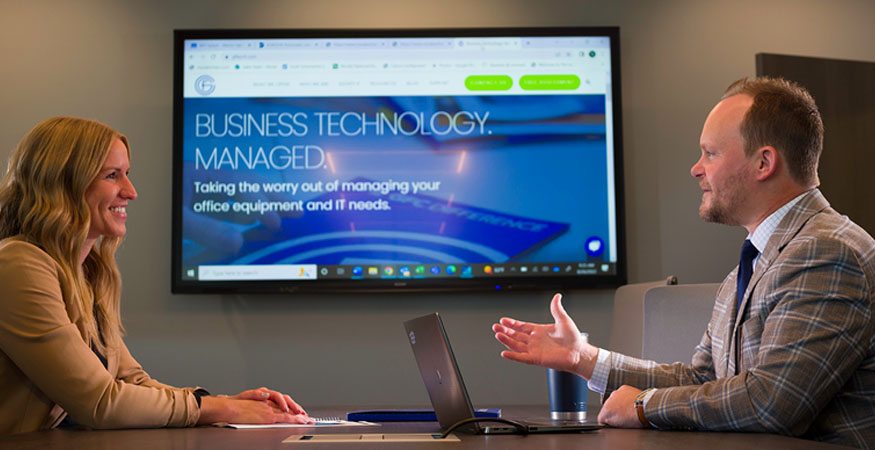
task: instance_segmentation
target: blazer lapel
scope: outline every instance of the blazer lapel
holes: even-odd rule
[[[737,349],[741,325],[745,316],[739,312],[744,311],[752,300],[752,295],[758,283],[764,274],[778,257],[780,253],[811,217],[829,207],[829,203],[818,189],[812,189],[789,210],[771,236],[765,248],[757,261],[749,283],[734,318],[734,323],[729,348],[729,365],[728,369],[730,374],[735,373]]]
[[[740,311],[745,311],[757,284],[767,270],[777,258],[781,252],[812,216],[829,207],[829,204],[818,189],[813,189],[796,203],[787,213],[773,233],[758,260],[745,293],[740,304]],[[736,314],[735,326],[736,330],[740,326],[743,314]]]

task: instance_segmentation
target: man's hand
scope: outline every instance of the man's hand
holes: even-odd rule
[[[576,373],[588,380],[591,376],[598,354],[598,349],[584,341],[581,337],[580,332],[573,320],[567,314],[561,304],[561,294],[556,294],[551,301],[551,313],[554,319],[555,324],[534,324],[505,317],[492,326],[496,339],[509,348],[500,355],[509,360]]]
[[[640,394],[641,390],[628,385],[624,385],[614,391],[603,405],[598,416],[598,423],[618,428],[644,428],[638,417],[637,411],[634,404],[636,397]]]

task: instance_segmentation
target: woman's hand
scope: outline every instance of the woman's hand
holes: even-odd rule
[[[235,396],[204,396],[201,400],[200,417],[198,421],[198,425],[221,422],[254,424],[291,423],[309,424],[314,422],[307,414],[290,396],[265,388],[243,391]]]
[[[288,395],[262,387],[257,389],[249,390],[240,393],[229,398],[240,400],[247,400],[268,401],[272,403],[283,412],[298,415],[307,415],[306,411]]]

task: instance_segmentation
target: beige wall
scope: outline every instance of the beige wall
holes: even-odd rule
[[[730,81],[754,73],[754,53],[767,52],[875,61],[875,3],[870,0],[674,1],[489,0],[397,1],[382,0],[256,1],[26,1],[0,0],[0,94],[3,121],[0,125],[0,158],[6,159],[19,138],[37,121],[53,115],[78,115],[105,121],[128,135],[133,145],[133,177],[141,197],[129,207],[129,237],[118,256],[125,280],[123,313],[132,352],[156,378],[178,385],[199,384],[220,393],[266,384],[287,391],[304,404],[427,404],[427,399],[402,331],[402,320],[433,311],[442,312],[475,405],[546,402],[543,370],[502,362],[488,326],[503,314],[546,321],[549,292],[295,296],[174,296],[169,293],[170,223],[172,32],[173,28],[400,27],[529,26],[619,25],[621,30],[628,249],[631,281],[648,281],[674,274],[683,282],[718,282],[734,265],[743,230],[702,223],[696,213],[700,194],[688,171],[698,156],[697,140],[703,119]],[[568,291],[567,306],[595,344],[607,345],[613,291]]]

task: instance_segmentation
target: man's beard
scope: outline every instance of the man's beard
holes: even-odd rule
[[[702,219],[709,222],[734,226],[740,224],[738,217],[739,210],[744,202],[745,194],[739,187],[744,178],[744,174],[736,174],[729,177],[723,184],[725,186],[732,186],[728,189],[721,189],[722,196],[718,197],[712,189],[710,207],[706,207],[704,197],[699,209],[699,214]]]

